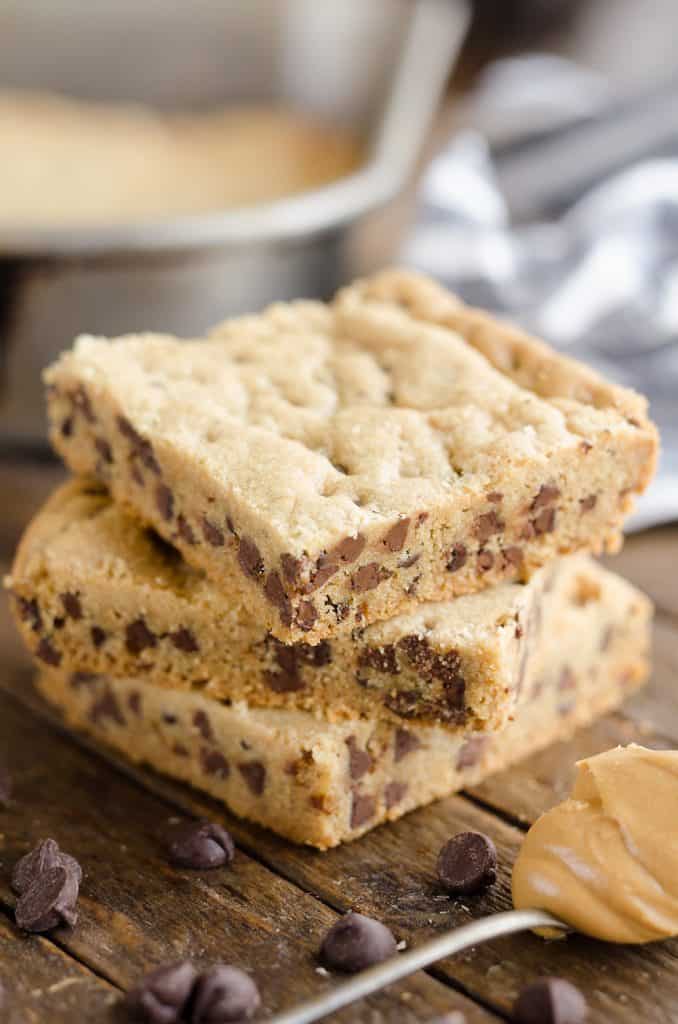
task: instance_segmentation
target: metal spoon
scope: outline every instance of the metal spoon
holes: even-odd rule
[[[269,1024],[310,1024],[443,958],[480,943],[506,935],[539,927],[545,927],[568,930],[569,926],[547,913],[539,910],[512,910],[475,921],[433,939],[423,945],[361,972],[333,989],[269,1020]]]

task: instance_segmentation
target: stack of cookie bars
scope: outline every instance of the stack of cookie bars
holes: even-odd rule
[[[76,477],[55,493],[24,535],[9,582],[20,629],[40,668],[38,688],[75,725],[128,755],[212,793],[236,812],[297,841],[325,849],[508,766],[615,706],[646,679],[650,604],[640,592],[590,559],[587,553],[618,548],[623,519],[654,473],[658,440],[642,398],[454,298],[432,282],[408,272],[387,271],[342,290],[329,305],[302,301],[224,323],[205,340],[187,342],[156,335],[81,339],[46,374],[52,442]]]

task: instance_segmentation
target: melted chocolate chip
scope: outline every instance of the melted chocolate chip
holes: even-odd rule
[[[224,756],[218,751],[202,748],[200,754],[201,765],[205,773],[210,775],[217,776],[223,779],[228,779],[230,772],[230,767],[228,762]]]
[[[331,549],[327,556],[328,560],[333,563],[340,562],[340,563],[349,564],[355,561],[362,552],[366,544],[366,538],[360,533],[353,537],[346,537]]]
[[[494,566],[494,556],[492,552],[486,550],[482,550],[478,552],[477,561],[477,566],[480,572],[484,572],[489,571]]]
[[[402,802],[407,792],[408,788],[407,784],[401,782],[393,781],[386,786],[384,793],[384,799],[388,811],[398,804]]]
[[[501,503],[503,499],[503,493],[496,491],[491,491],[486,496],[487,501],[491,503]]]
[[[155,490],[155,499],[158,510],[163,519],[167,521],[171,520],[173,516],[174,504],[174,499],[172,491],[164,483],[157,483]]]
[[[320,960],[330,968],[349,973],[354,973],[381,962],[395,955],[397,948],[395,938],[387,927],[374,919],[350,911],[330,928],[323,940],[319,953]]]
[[[47,638],[42,638],[39,643],[35,653],[37,658],[49,665],[53,667],[58,667],[61,663],[62,659],[62,655],[52,644]]]
[[[442,847],[437,860],[437,875],[442,886],[453,895],[460,896],[471,895],[496,881],[497,855],[493,841],[488,836],[477,832],[461,832],[453,837]]]
[[[97,419],[92,406],[89,396],[83,387],[80,385],[71,392],[69,396],[74,407],[83,414],[84,418],[91,424],[96,423]]]
[[[468,768],[474,767],[480,760],[488,741],[487,737],[472,737],[465,742],[460,751],[457,758],[456,767],[458,771],[462,771]]]
[[[90,634],[92,642],[95,648],[101,647],[107,638],[106,632],[100,627],[95,625],[91,627]]]
[[[290,599],[285,591],[280,577],[277,572],[272,572],[268,574],[264,588],[264,593],[267,598],[274,606],[278,608],[280,618],[284,625],[290,626],[292,622],[292,607]]]
[[[410,523],[410,517],[405,517],[396,522],[387,532],[383,538],[382,542],[389,551],[394,553],[402,550],[406,539]]]
[[[181,513],[177,517],[177,528],[179,536],[187,545],[194,546],[196,543],[196,538],[192,528],[186,519]]]
[[[186,653],[194,653],[199,651],[199,645],[192,631],[185,627],[182,627],[174,632],[169,634],[169,638],[175,648]]]
[[[506,563],[519,569],[522,565],[524,560],[524,553],[522,548],[518,546],[510,546],[501,550]]]
[[[406,729],[398,728],[395,733],[394,748],[394,758],[395,762],[400,762],[403,758],[421,748],[422,744],[418,736],[412,732]]]
[[[327,556],[321,556],[316,563],[316,569],[312,574],[308,583],[303,589],[303,593],[311,593],[323,586],[339,569],[339,565],[335,562],[329,561]]]
[[[111,464],[113,461],[113,454],[111,446],[108,441],[102,438],[95,438],[94,445],[96,450],[106,464]]]
[[[447,570],[451,572],[459,571],[466,563],[468,555],[465,545],[460,543],[453,546],[450,551],[446,565]]]
[[[136,987],[129,992],[125,1000],[126,1007],[135,1018],[139,1018],[151,1024],[177,1024],[188,1019],[183,1012],[188,1008],[198,975],[190,961],[186,960],[162,966],[148,973]]]
[[[311,630],[317,619],[317,612],[315,606],[311,600],[305,600],[300,602],[297,610],[296,621],[299,628],[305,631]]]
[[[376,801],[375,797],[365,794],[354,793],[352,801],[351,820],[350,824],[352,828],[358,828],[370,821],[376,815]]]
[[[206,541],[212,546],[216,547],[220,547],[224,545],[225,539],[223,531],[204,516],[203,515],[201,522],[202,531]]]
[[[531,511],[535,511],[546,506],[553,504],[560,496],[561,492],[557,486],[544,484],[540,488],[530,506]]]
[[[213,739],[213,734],[209,718],[205,711],[200,709],[193,713],[193,723],[203,738],[208,741]]]
[[[349,773],[351,778],[356,781],[363,777],[372,767],[372,759],[369,753],[358,746],[355,736],[351,736],[345,741],[349,752]]]
[[[18,614],[21,620],[30,624],[32,630],[37,633],[42,627],[42,618],[39,606],[36,599],[27,599],[18,595],[16,598]]]
[[[219,824],[203,821],[191,823],[173,834],[169,847],[169,853],[172,863],[178,866],[199,870],[205,870],[231,863],[235,853],[235,846],[229,833]]]
[[[585,998],[577,988],[566,980],[554,977],[543,977],[522,989],[513,1007],[513,1020],[518,1024],[584,1024],[588,1017],[588,1008]]]
[[[545,508],[533,519],[532,523],[536,534],[540,535],[554,531],[557,511],[553,508]]]
[[[264,564],[259,551],[253,541],[246,537],[242,537],[239,542],[238,561],[245,575],[252,578],[256,578],[262,575],[264,571]]]
[[[69,592],[64,592],[60,596],[66,615],[75,620],[81,620],[83,615],[81,602],[78,593]]]
[[[248,974],[238,968],[225,965],[215,965],[200,975],[195,985],[191,1005],[191,1024],[226,1024],[248,1020],[253,1017],[260,1006],[261,1001],[257,987]]]
[[[322,641],[316,645],[312,645],[302,642],[295,643],[294,648],[300,660],[314,667],[321,667],[332,662],[332,650],[329,641]]]
[[[125,633],[126,637],[126,647],[129,653],[136,656],[149,648],[153,648],[157,646],[157,638],[153,632],[148,628],[143,618],[139,618],[127,625]]]
[[[154,453],[151,443],[140,435],[128,420],[124,417],[118,415],[116,422],[119,430],[127,439],[130,442],[133,456],[139,458],[143,465],[157,475],[161,475],[161,470]]]
[[[251,762],[244,762],[238,765],[238,769],[248,786],[251,792],[256,796],[260,796],[264,791],[266,780],[266,769],[264,764],[259,761],[253,761]]]
[[[378,563],[374,562],[363,566],[356,571],[351,578],[352,588],[357,592],[365,592],[375,588],[392,574]]]
[[[359,652],[358,659],[358,664],[360,668],[369,668],[376,671],[392,675],[397,675],[399,671],[395,645],[390,644],[379,647],[372,647],[366,646]]]
[[[474,535],[482,544],[491,537],[491,536],[504,530],[505,526],[504,522],[494,510],[480,515],[476,518],[473,528]]]
[[[284,578],[291,584],[297,583],[301,570],[301,560],[288,553],[281,554],[280,560]]]

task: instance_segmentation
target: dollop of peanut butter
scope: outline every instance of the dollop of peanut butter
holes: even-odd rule
[[[678,935],[678,751],[656,751],[630,744],[578,762],[575,784],[569,798],[540,817],[528,832],[513,870],[513,903],[517,909],[534,908],[546,910],[584,934],[614,943],[643,943]]]

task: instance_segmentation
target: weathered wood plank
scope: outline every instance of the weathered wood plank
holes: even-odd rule
[[[0,1019],[6,1024],[43,1024],[47,1021],[62,1022],[78,1021],[87,1024],[105,1021],[109,1024],[122,1018],[116,1007],[119,1001],[119,992],[53,944],[40,937],[23,935],[0,913],[0,980],[5,990],[6,1000],[4,1007],[0,1006]]]
[[[9,808],[0,812],[1,840],[0,901],[9,906],[14,902],[8,885],[11,864],[42,837],[51,835],[81,862],[85,874],[80,899],[80,921],[74,930],[58,929],[53,937],[67,951],[124,990],[146,970],[161,962],[190,955],[200,965],[226,959],[251,971],[260,986],[265,1007],[269,1012],[292,1004],[334,983],[318,973],[314,954],[324,933],[336,918],[334,912],[240,850],[232,867],[204,873],[176,870],[167,861],[163,841],[176,810],[61,735],[6,695],[0,722],[0,743],[15,777],[16,798]],[[490,1024],[494,1017],[424,973],[338,1016],[337,1020],[373,1022],[375,1012],[385,1020],[416,1022],[453,1008],[465,1010],[469,1024]]]

